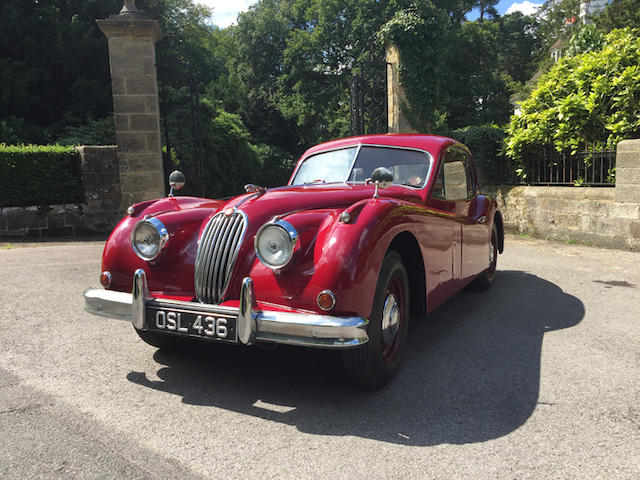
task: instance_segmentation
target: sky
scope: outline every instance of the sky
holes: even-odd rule
[[[213,8],[212,23],[222,28],[226,27],[236,22],[237,14],[242,11],[246,11],[251,4],[256,3],[255,0],[196,0],[197,2]],[[533,1],[525,0],[521,1],[507,0],[501,0],[497,5],[498,12],[502,15],[516,11],[520,11],[526,14],[531,14],[535,12],[535,8],[543,4],[542,0]],[[472,21],[477,17],[477,13],[472,12],[467,18]]]

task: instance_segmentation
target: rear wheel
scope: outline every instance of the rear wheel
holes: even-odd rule
[[[390,250],[384,257],[376,287],[368,329],[369,341],[364,345],[343,351],[343,357],[346,369],[352,381],[359,386],[371,389],[380,389],[391,380],[397,371],[405,351],[410,312],[409,307],[409,291],[408,276],[399,254]]]
[[[498,247],[498,234],[496,225],[494,224],[492,231],[489,252],[489,267],[479,275],[474,281],[472,285],[475,290],[483,291],[488,289],[493,283],[495,276],[497,267]]]

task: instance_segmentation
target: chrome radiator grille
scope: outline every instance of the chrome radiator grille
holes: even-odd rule
[[[196,294],[200,302],[212,304],[219,304],[227,288],[238,252],[243,239],[247,224],[245,216],[242,212],[235,211],[230,215],[219,213],[213,216],[207,225],[201,238],[196,257],[195,268],[195,286]]]

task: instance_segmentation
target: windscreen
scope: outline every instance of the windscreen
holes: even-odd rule
[[[321,153],[308,157],[300,166],[291,184],[298,185],[316,183],[352,183],[365,182],[377,167],[386,167],[393,175],[393,183],[419,188],[425,185],[431,162],[430,155],[422,151],[388,147],[362,146],[358,151],[358,147],[353,147]]]
[[[357,146],[348,148],[320,153],[309,157],[301,164],[292,182],[293,185],[309,184],[316,183],[325,183],[344,182],[353,163],[354,157],[357,151]]]

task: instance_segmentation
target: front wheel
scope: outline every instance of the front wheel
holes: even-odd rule
[[[409,304],[409,289],[408,276],[400,255],[394,251],[388,251],[384,258],[377,283],[368,328],[369,341],[364,345],[343,351],[343,358],[347,372],[352,381],[359,386],[370,389],[380,389],[390,381],[397,371],[405,351],[410,313]]]

